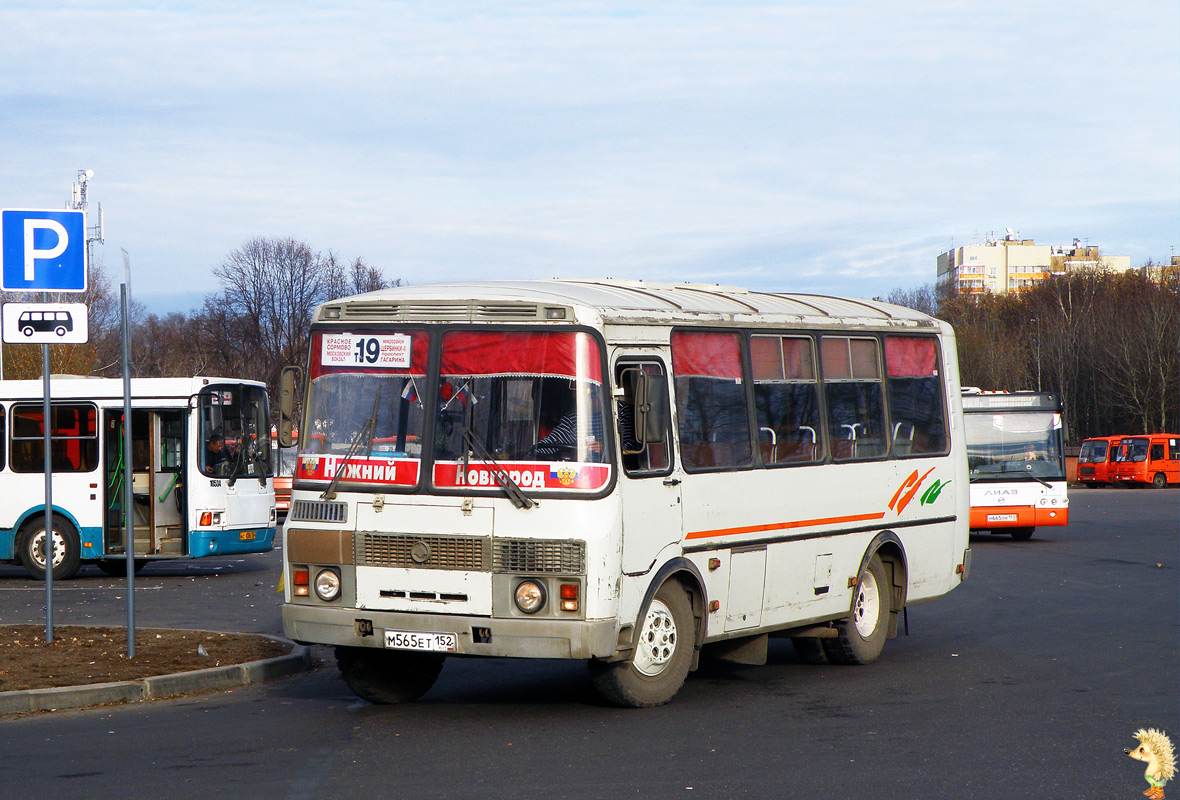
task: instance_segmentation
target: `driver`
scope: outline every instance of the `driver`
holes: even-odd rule
[[[205,454],[205,467],[208,472],[217,473],[228,457],[225,451],[225,443],[224,436],[218,432],[214,432],[210,436],[207,442]]]

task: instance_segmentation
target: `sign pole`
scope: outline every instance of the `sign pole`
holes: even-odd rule
[[[53,561],[54,553],[53,530],[51,432],[52,428],[50,390],[50,365],[49,344],[42,344],[43,394],[43,431],[45,490],[45,518],[44,553],[46,561],[45,579],[46,591],[46,643],[53,643]]]
[[[128,599],[127,608],[127,651],[129,660],[135,656],[135,638],[134,565],[135,561],[133,468],[130,369],[130,321],[129,316],[130,294],[130,265],[128,252],[124,249],[122,253],[124,265],[124,282],[121,287],[121,317],[123,400],[124,412],[124,469],[125,501],[127,534],[125,541],[127,588]]]

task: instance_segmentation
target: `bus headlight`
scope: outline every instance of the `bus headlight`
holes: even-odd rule
[[[341,579],[339,573],[333,569],[323,569],[317,574],[314,586],[316,594],[320,599],[326,602],[332,602],[340,596],[341,588]]]
[[[515,588],[514,599],[517,606],[521,611],[527,614],[534,614],[544,607],[546,600],[546,594],[542,584],[533,580],[524,580]]]

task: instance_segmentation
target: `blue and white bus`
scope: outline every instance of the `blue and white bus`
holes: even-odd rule
[[[123,382],[119,379],[53,376],[50,385],[54,579],[73,577],[83,563],[93,563],[110,575],[125,572],[127,553],[124,514],[124,464],[130,455],[133,481],[132,554],[137,569],[152,560],[263,552],[273,548],[276,521],[269,436],[269,407],[264,383],[209,377],[131,379],[132,453],[125,454]],[[0,561],[22,565],[35,578],[45,578],[44,385],[42,380],[0,381]]]

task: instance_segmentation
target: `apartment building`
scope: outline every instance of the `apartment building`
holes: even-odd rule
[[[1009,228],[1003,238],[990,237],[982,244],[972,244],[950,250],[937,257],[937,285],[939,290],[954,294],[1017,293],[1054,274],[1061,275],[1074,270],[1094,270],[1125,271],[1131,269],[1130,256],[1102,256],[1097,246],[1083,245],[1076,238],[1070,246],[1038,245],[1031,239],[1022,239]]]

